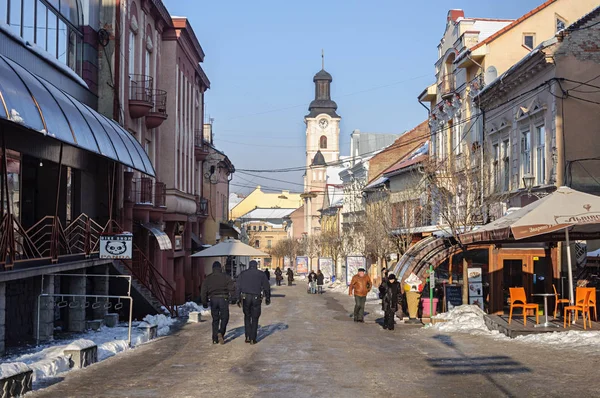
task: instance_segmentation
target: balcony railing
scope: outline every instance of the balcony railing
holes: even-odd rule
[[[154,203],[155,207],[166,207],[166,184],[161,182],[156,182],[154,185],[155,194]]]
[[[155,128],[161,125],[168,117],[167,112],[167,92],[163,90],[151,89],[149,94],[152,102],[152,107],[146,117],[145,123],[147,128]]]
[[[196,195],[196,202],[197,208],[196,213],[198,216],[202,216],[204,217],[208,216],[208,199]]]
[[[195,137],[194,141],[195,149],[195,155],[198,160],[204,160],[209,153],[209,147],[208,143],[204,139],[204,133],[202,129],[196,129],[195,132]]]
[[[438,84],[438,91],[443,98],[451,95],[455,92],[456,88],[456,80],[454,74],[447,74],[442,76],[440,81]]]
[[[153,85],[153,77],[142,75],[130,75],[129,107],[130,116],[135,119],[147,115],[150,111],[153,105],[152,91]]]
[[[132,184],[130,200],[137,205],[164,207],[166,206],[166,184],[161,182],[154,182],[150,177],[140,177],[142,178],[132,179]]]

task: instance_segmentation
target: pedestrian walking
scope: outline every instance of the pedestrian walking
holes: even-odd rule
[[[212,273],[206,277],[201,287],[201,301],[204,308],[208,308],[208,303],[210,302],[212,321],[212,338],[213,344],[224,344],[224,337],[229,319],[229,300],[234,298],[235,289],[233,280],[222,271],[222,266],[217,260],[212,267]]]
[[[278,266],[275,271],[276,281],[277,286],[281,286],[281,282],[283,279],[283,274],[280,268]]]
[[[294,279],[294,275],[292,270],[290,269],[292,268],[288,268],[287,272],[288,286],[292,286],[292,283]]]
[[[364,268],[359,268],[357,274],[353,276],[349,286],[349,294],[350,296],[354,295],[355,299],[354,318],[354,322],[364,322],[364,310],[366,301],[366,297],[369,291],[371,290],[372,284],[370,277],[366,273]]]
[[[240,274],[237,281],[237,294],[240,299],[243,308],[245,329],[246,343],[257,344],[258,322],[261,313],[262,298],[264,297],[266,306],[270,305],[270,286],[265,274],[258,270],[256,261],[252,260],[249,264],[249,268]]]
[[[382,276],[382,284],[387,281],[388,277],[388,272],[389,272],[386,267],[383,267],[381,272]]]
[[[266,276],[268,281],[270,281],[270,273],[269,269],[265,269],[264,273],[265,273]]]
[[[319,269],[317,273],[316,278],[318,292],[319,294],[323,294],[324,276],[324,275],[320,269]]]
[[[311,271],[308,276],[309,292],[311,294],[316,294],[316,282],[317,276],[315,272],[313,271]]]
[[[381,284],[379,288],[380,296],[382,300],[382,309],[384,312],[384,316],[383,329],[394,330],[394,318],[395,314],[398,310],[401,297],[400,283],[396,279],[395,274],[389,274],[386,281]]]

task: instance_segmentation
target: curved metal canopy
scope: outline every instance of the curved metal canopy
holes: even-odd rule
[[[151,176],[155,176],[155,171],[145,151],[134,137],[116,122],[102,115],[45,80],[31,73],[20,65],[0,54],[0,117],[23,126],[38,133],[51,137],[68,144],[97,154],[118,162]]]

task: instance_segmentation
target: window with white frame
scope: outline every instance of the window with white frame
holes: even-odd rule
[[[531,143],[531,132],[528,130],[521,132],[521,178],[527,174],[531,174],[532,170],[531,169],[532,164]]]
[[[545,142],[546,138],[545,133],[545,126],[536,126],[536,160],[535,158],[536,166],[536,181],[537,185],[541,185],[545,184],[546,176],[546,163]]]
[[[502,143],[502,160],[503,164],[502,168],[503,180],[503,190],[507,192],[510,188],[510,141],[505,139]]]

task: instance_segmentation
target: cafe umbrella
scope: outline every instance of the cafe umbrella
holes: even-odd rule
[[[554,192],[524,207],[461,237],[463,243],[504,241],[513,239],[533,241],[537,239],[549,241],[566,241],[569,288],[569,300],[572,305],[574,301],[573,286],[573,276],[570,245],[570,238],[583,239],[597,239],[600,235],[600,197],[575,190],[568,187],[560,187]]]
[[[230,238],[232,239],[227,239],[211,247],[193,254],[190,257],[226,257],[230,256],[241,257],[270,257],[270,255],[244,243],[238,240]]]

